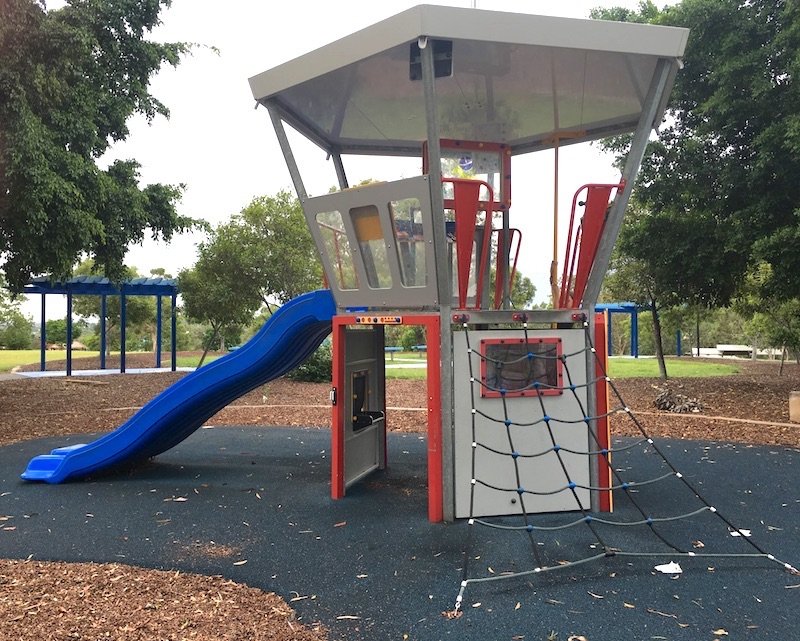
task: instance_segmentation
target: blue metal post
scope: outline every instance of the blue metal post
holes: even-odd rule
[[[682,354],[682,334],[681,329],[677,329],[676,334],[676,354],[679,358]]]
[[[608,356],[613,356],[612,337],[612,324],[613,314],[611,310],[609,309],[606,314],[607,320],[607,352]]]
[[[46,313],[45,315],[46,307],[46,294],[42,293],[41,296],[40,345],[40,371],[46,371]]]
[[[66,342],[66,376],[72,376],[72,334],[73,336],[72,327],[72,293],[70,289],[67,290],[67,309]]]
[[[639,358],[639,346],[638,317],[638,308],[635,307],[631,313],[631,353],[634,358]]]
[[[124,293],[124,289],[121,289],[120,300],[120,373],[125,373],[126,369],[125,361],[126,353],[126,297]]]
[[[100,366],[102,370],[106,370],[107,332],[107,297],[104,293],[101,297],[100,329]]]
[[[155,348],[156,356],[155,367],[160,369],[161,365],[162,333],[162,298],[160,294],[156,296],[157,308],[156,342]]]
[[[177,291],[173,291],[171,299],[171,370],[176,372],[176,361],[177,329],[176,318],[177,296]]]

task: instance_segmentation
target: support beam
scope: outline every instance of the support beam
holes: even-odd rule
[[[72,337],[73,333],[72,328],[72,317],[73,307],[72,292],[68,290],[67,295],[66,342],[66,374],[68,377],[72,375]]]
[[[125,373],[126,369],[126,315],[126,297],[123,288],[120,298],[120,373]]]
[[[587,283],[583,298],[583,307],[594,306],[601,290],[603,280],[608,269],[612,251],[617,239],[629,198],[648,143],[650,133],[657,124],[655,121],[660,112],[660,108],[674,62],[663,58],[658,60],[653,77],[630,148],[623,171],[622,180],[626,186],[617,195],[609,212],[605,225],[604,232],[599,242],[594,262]]]
[[[42,293],[41,298],[40,334],[40,371],[46,371],[46,350],[47,346],[46,341],[46,294]]]
[[[177,319],[176,315],[177,301],[177,292],[175,289],[171,297],[171,370],[176,372],[176,357],[177,335]]]
[[[436,263],[435,267],[441,324],[439,349],[441,380],[441,452],[429,452],[429,456],[441,456],[442,499],[443,509],[442,518],[447,522],[455,519],[453,395],[452,336],[450,325],[452,297],[449,265]],[[426,41],[424,48],[421,43],[422,82],[424,91],[427,134],[428,166],[434,224],[433,230],[435,254],[438,261],[447,256],[447,242],[441,179],[441,151],[432,42]]]
[[[268,103],[266,105],[280,146],[296,192],[301,203],[307,200],[308,196],[293,153],[281,118],[277,109]]]
[[[335,152],[331,154],[338,181],[341,190],[347,189],[349,185],[340,152]]]
[[[107,336],[107,297],[104,293],[101,297],[100,331],[100,368],[105,371],[106,368]]]
[[[156,345],[154,346],[156,354],[155,363],[155,368],[161,368],[162,333],[162,298],[159,294],[156,298],[156,311],[157,315],[156,324]]]

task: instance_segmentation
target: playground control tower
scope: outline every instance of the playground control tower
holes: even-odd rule
[[[500,492],[470,492],[474,477],[472,415],[492,412],[499,404],[517,416],[546,418],[543,397],[567,419],[552,428],[565,449],[591,450],[591,443],[609,443],[605,385],[590,350],[568,374],[581,411],[567,407],[562,359],[595,342],[600,353],[605,337],[602,318],[593,310],[648,138],[660,121],[688,34],[682,29],[422,5],[408,10],[249,79],[255,100],[267,108],[336,302],[333,333],[332,495],[341,499],[349,486],[386,465],[386,414],[384,387],[383,332],[386,324],[418,324],[426,329],[428,374],[428,515],[433,522],[467,516],[517,514],[520,502]],[[565,258],[559,261],[558,213],[520,211],[519,216],[536,216],[542,233],[526,241],[513,225],[511,193],[512,160],[517,155],[550,150],[557,160],[559,147],[629,132],[634,136],[620,180],[612,185],[569,186],[574,195]],[[509,469],[485,469],[486,488],[537,483],[564,474],[589,488],[609,488],[608,465],[600,456],[559,456],[558,460],[534,459],[516,468],[518,478],[509,480]],[[550,264],[553,309],[512,310],[510,296],[519,252],[530,252]],[[420,158],[421,176],[350,188],[345,169],[346,155],[404,156]],[[339,192],[313,196],[308,193],[285,128],[286,124],[328,153],[338,177]],[[569,497],[543,494],[528,501],[527,512],[573,511],[576,498],[597,512],[611,509],[610,492],[578,490]],[[540,357],[539,366],[500,371],[496,363],[513,361],[517,352],[522,361]],[[536,450],[536,435],[518,434],[517,443]],[[486,439],[500,448],[505,435],[487,430]],[[585,430],[573,428],[588,415]]]

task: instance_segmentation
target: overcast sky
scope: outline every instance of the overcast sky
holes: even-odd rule
[[[187,189],[179,206],[180,213],[218,224],[240,210],[256,195],[270,195],[283,188],[291,189],[290,179],[265,109],[255,109],[247,78],[419,3],[403,0],[363,0],[272,2],[261,0],[173,0],[172,6],[161,14],[163,23],[152,35],[154,40],[191,42],[201,44],[174,69],[166,68],[154,77],[150,90],[172,111],[170,119],[158,118],[150,125],[141,117],[130,122],[131,135],[102,159],[105,164],[117,158],[134,158],[142,164],[141,182],[184,183]],[[513,226],[526,218],[538,227],[525,229],[521,271],[532,279],[537,288],[537,300],[546,300],[552,231],[552,151],[515,158],[512,166],[514,201],[511,212]],[[561,219],[567,219],[573,191],[583,183],[616,181],[620,176],[594,146],[578,145],[561,150]],[[163,267],[173,274],[194,264],[198,235],[185,235],[174,239],[167,245],[150,242],[132,248],[125,261],[146,275],[151,268]],[[477,8],[567,17],[586,18],[594,6],[623,6],[635,8],[639,0],[477,0]],[[396,160],[381,168],[371,159],[366,162],[344,161],[352,184],[363,178],[392,179],[419,174],[419,161]],[[326,169],[322,154],[311,147],[300,149],[298,160],[304,168],[304,179],[311,175],[309,191],[317,194],[336,183],[331,169]],[[48,297],[49,317],[64,316],[55,296]],[[446,0],[432,4],[467,7],[476,4],[471,0]],[[25,305],[25,311],[38,318],[39,296]],[[50,0],[48,7],[54,10],[65,3]],[[542,252],[533,248],[539,236]]]

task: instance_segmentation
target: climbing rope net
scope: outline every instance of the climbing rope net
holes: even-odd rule
[[[454,609],[459,610],[469,585],[512,579],[567,569],[611,557],[655,557],[659,556],[767,559],[796,574],[797,569],[769,553],[711,504],[665,455],[624,400],[593,345],[589,323],[584,321],[585,347],[565,354],[553,344],[542,346],[542,340],[533,337],[526,321],[521,326],[523,349],[492,350],[476,349],[466,316],[463,323],[469,367],[472,449],[468,528],[460,588]],[[748,547],[745,552],[719,552],[697,551],[705,546],[700,540],[681,545],[670,526],[708,512]],[[475,562],[476,529],[487,528],[492,550],[511,549],[504,536],[515,537],[515,547],[522,537],[527,559],[506,559],[480,576],[471,576]],[[651,478],[632,480],[624,478],[626,471],[612,465],[612,456],[637,449],[658,459],[659,473]],[[598,436],[597,421],[616,414],[631,422],[639,436],[629,443],[615,447]],[[611,544],[607,531],[644,527],[659,543],[660,550],[639,550]],[[696,508],[667,514],[650,514],[645,503],[646,498],[676,497],[676,481]],[[608,484],[600,488],[575,479],[575,457],[594,457],[596,464],[607,470]],[[485,517],[476,509],[478,494],[496,494],[505,505],[513,504],[518,514]],[[607,383],[610,393],[608,412],[590,416],[585,388]],[[618,510],[620,515],[592,512],[591,493],[604,493],[608,497],[610,492],[630,508]],[[570,506],[562,513],[539,514],[530,507],[556,494],[565,494]],[[510,399],[524,395],[538,400],[539,412],[528,411],[527,421],[516,415]],[[535,474],[527,474],[523,466],[540,465],[548,458],[561,480],[542,479],[541,488]],[[579,449],[559,441],[572,428],[588,433],[588,449]],[[571,397],[572,410],[560,418],[548,413],[554,395]],[[586,530],[579,545],[567,549],[562,542],[568,531]],[[530,440],[523,437],[532,430],[539,430],[538,442],[547,444],[538,451],[524,451]],[[552,536],[559,556],[571,551],[575,558],[555,560],[544,543]],[[504,465],[505,478],[515,478],[515,484],[500,486],[491,473]],[[496,397],[495,412],[487,412],[479,397]],[[557,365],[562,373],[556,378],[542,375]],[[597,365],[587,368],[586,376],[578,361]],[[589,371],[599,373],[592,380]],[[540,416],[530,421],[532,413]]]

